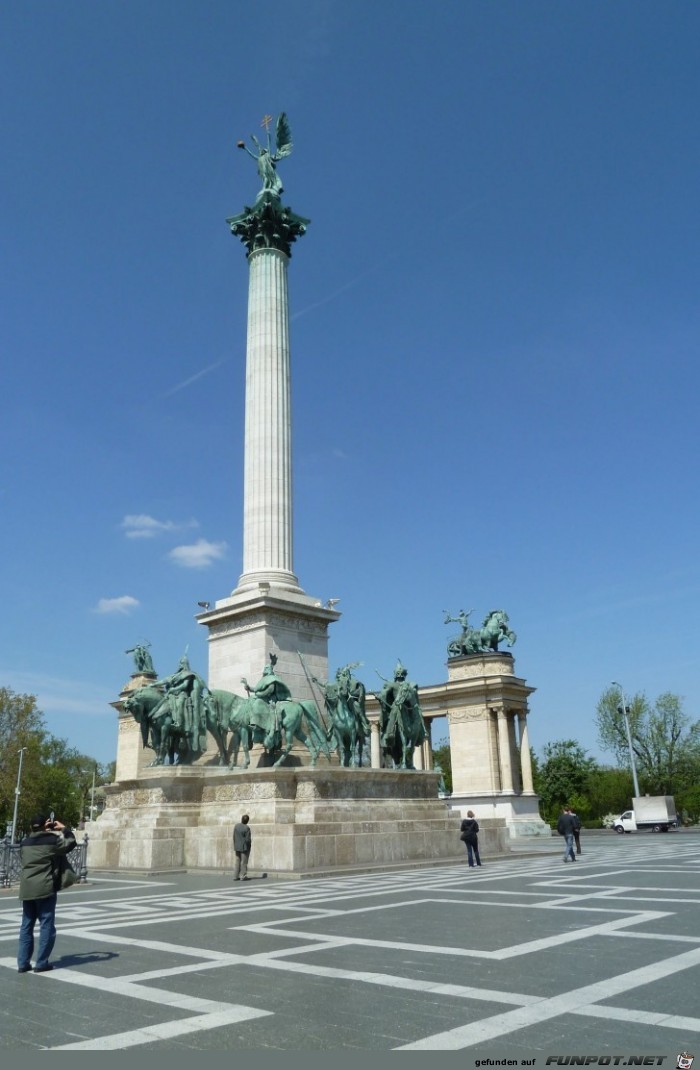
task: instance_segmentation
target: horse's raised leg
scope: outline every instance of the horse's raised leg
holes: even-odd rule
[[[241,731],[240,737],[243,748],[244,754],[243,769],[247,769],[250,765],[250,754],[249,754],[251,743],[251,734],[249,729],[243,728]]]
[[[160,743],[156,764],[161,765],[165,765],[165,760],[168,754],[170,742],[170,727],[164,718],[161,728]]]
[[[281,765],[291,751],[293,744],[293,737],[290,737],[289,743],[283,749],[281,753],[279,758],[273,763],[273,767],[277,767]],[[311,765],[315,765],[315,761],[312,761]]]
[[[216,743],[218,751],[218,765],[223,766],[228,765],[228,759],[226,743],[226,730],[217,726],[210,724],[208,727]]]

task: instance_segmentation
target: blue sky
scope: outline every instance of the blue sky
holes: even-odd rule
[[[194,621],[198,601],[227,597],[241,572],[244,385],[247,263],[224,221],[254,199],[258,175],[235,141],[258,131],[262,114],[288,112],[296,149],[280,168],[290,207],[313,220],[291,263],[296,572],[309,595],[341,598],[342,619],[331,628],[330,665],[359,659],[370,690],[400,657],[419,684],[446,678],[444,610],[506,608],[517,635],[515,670],[532,684],[531,743],[573,737],[598,754],[593,716],[598,695],[615,678],[630,692],[678,691],[697,718],[700,567],[697,554],[698,226],[698,120],[700,7],[690,2],[379,2],[168,0],[4,4],[1,61],[3,312],[1,685],[36,694],[51,730],[104,762],[116,754],[116,718],[110,707],[132,670],[124,649],[148,638],[159,673],[172,672],[187,643],[194,668],[207,674],[206,631]]]

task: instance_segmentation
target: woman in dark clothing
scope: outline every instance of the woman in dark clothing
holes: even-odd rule
[[[462,821],[461,826],[461,838],[466,844],[468,856],[468,863],[470,867],[477,866],[481,867],[478,845],[478,836],[479,826],[472,810],[467,811],[467,818]]]

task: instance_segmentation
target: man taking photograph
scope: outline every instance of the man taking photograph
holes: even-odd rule
[[[54,968],[48,961],[56,940],[55,915],[58,890],[60,886],[60,859],[68,854],[76,845],[76,840],[71,830],[60,822],[38,814],[30,822],[30,834],[21,841],[20,850],[21,867],[19,897],[22,902],[23,914],[19,938],[18,960],[18,973],[26,973],[32,969],[31,963],[34,947],[34,928],[38,919],[40,926],[39,945],[34,972],[47,972]]]

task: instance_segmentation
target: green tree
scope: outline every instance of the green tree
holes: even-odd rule
[[[700,770],[700,722],[692,722],[683,709],[682,697],[666,691],[658,697],[653,706],[643,693],[634,695],[628,706],[628,718],[632,745],[641,791],[653,794],[671,794],[688,787],[697,781]],[[629,766],[629,746],[619,692],[612,686],[604,691],[597,705],[596,720],[601,748],[614,753],[620,766]]]
[[[45,736],[44,719],[36,704],[36,699],[33,695],[18,694],[7,688],[0,688],[0,834],[4,834],[4,827],[12,821],[15,801],[15,792],[20,761],[19,752],[24,749],[22,764],[22,780],[20,800],[20,812],[27,811],[31,805],[32,795],[26,798],[24,788],[35,780],[40,766],[40,747]]]
[[[6,688],[0,688],[0,837],[13,817],[19,762],[19,750],[24,747],[18,811],[18,830],[26,830],[31,816],[36,813],[54,811],[58,817],[70,824],[76,824],[89,808],[93,774],[96,769],[96,787],[108,780],[109,767],[101,768],[93,758],[82,754],[65,740],[53,736],[46,729],[43,714],[38,710],[35,696],[17,694]]]
[[[599,819],[610,813],[618,815],[628,808],[633,794],[633,786],[631,774],[627,769],[616,768],[607,766],[600,766],[591,772],[587,785],[590,814],[590,819]]]
[[[589,779],[597,767],[595,760],[587,755],[585,750],[576,740],[562,740],[547,744],[544,748],[542,761],[536,771],[535,787],[540,798],[544,819],[553,824],[564,805],[572,805],[582,821],[590,817],[591,808],[588,787]]]

